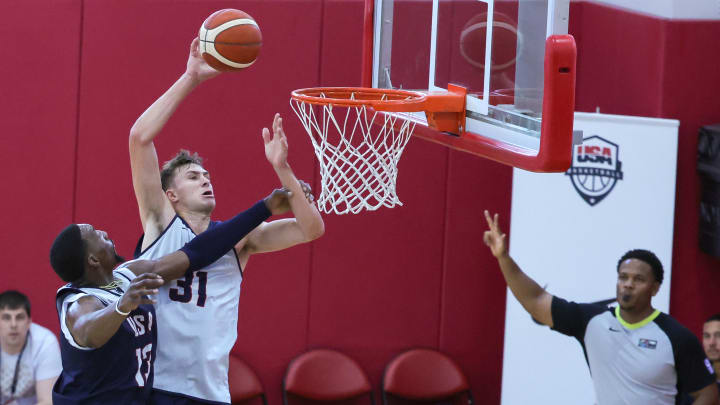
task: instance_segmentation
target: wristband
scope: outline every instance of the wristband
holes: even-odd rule
[[[115,304],[115,312],[122,316],[123,316],[127,317],[131,312],[132,311],[124,312],[120,311],[119,308],[119,299],[118,299]]]

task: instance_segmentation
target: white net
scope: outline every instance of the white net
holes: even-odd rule
[[[290,104],[310,137],[316,155],[320,165],[321,185],[321,192],[317,200],[318,209],[325,213],[345,214],[349,213],[356,214],[363,210],[373,211],[383,206],[390,208],[402,204],[396,193],[397,165],[404,149],[411,136],[415,126],[413,121],[401,118],[400,114],[380,113],[364,105],[346,107],[329,104],[312,104],[291,98]]]

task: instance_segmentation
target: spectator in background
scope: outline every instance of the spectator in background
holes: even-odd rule
[[[0,405],[52,405],[51,392],[56,379],[62,370],[61,359],[58,342],[54,334],[45,328],[32,322],[30,301],[25,295],[17,291],[8,290],[0,294]]]
[[[714,370],[717,378],[716,383],[720,392],[720,313],[717,313],[706,320],[703,326],[702,340],[703,346],[708,362],[707,367],[712,367]],[[691,396],[686,395],[682,404],[687,405],[693,404],[694,400]]]
[[[718,379],[716,381],[720,391],[720,313],[716,313],[707,319],[703,327],[703,345],[705,353],[715,371],[716,376]]]

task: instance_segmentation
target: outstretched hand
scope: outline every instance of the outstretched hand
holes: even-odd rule
[[[202,56],[199,49],[199,39],[196,37],[192,42],[190,48],[190,52],[187,64],[186,74],[196,81],[201,82],[219,75],[221,72],[209,66]]]
[[[487,210],[483,212],[488,225],[489,229],[484,232],[483,239],[484,243],[489,247],[493,255],[497,258],[501,258],[502,256],[507,254],[506,235],[499,228],[498,221],[499,215],[496,213],[492,218]]]
[[[278,113],[276,113],[272,124],[273,134],[271,138],[268,128],[263,128],[262,135],[265,146],[265,153],[267,160],[271,163],[274,168],[280,168],[287,165],[288,147],[287,139],[282,126],[282,119]]]
[[[136,309],[139,305],[146,304],[155,304],[156,300],[151,298],[158,294],[158,288],[163,285],[164,281],[161,276],[154,273],[144,273],[133,279],[125,293],[119,298],[118,309],[124,312],[130,312]]]

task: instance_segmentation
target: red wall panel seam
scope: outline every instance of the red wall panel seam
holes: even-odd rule
[[[447,237],[449,230],[448,220],[449,194],[449,187],[448,187],[450,172],[450,149],[445,147],[445,174],[444,193],[445,195],[443,211],[443,229],[441,254],[440,263],[442,264],[441,269],[441,278],[439,300],[438,335],[437,338],[437,349],[440,349],[443,336],[443,318],[445,302],[445,294],[447,267],[446,255],[447,247]]]
[[[84,6],[85,0],[80,0],[80,17],[79,40],[78,65],[77,95],[76,98],[76,117],[75,140],[73,166],[73,185],[71,209],[71,221],[76,223],[76,217],[77,197],[79,176],[78,175],[80,121],[80,103],[81,93],[82,71],[83,40],[84,32]]]
[[[313,261],[314,244],[312,244],[310,248],[310,265],[308,273],[308,284],[306,320],[305,343],[305,348],[309,347],[310,326],[311,314],[312,287]],[[323,43],[325,27],[325,18],[326,1],[323,0],[321,8],[320,21],[319,44],[319,53],[318,58],[320,62],[318,66],[317,78],[316,83],[320,84],[322,79],[323,61]],[[318,168],[318,163],[316,159],[313,159],[314,162],[313,167],[314,169],[313,180],[314,185],[317,178]]]

